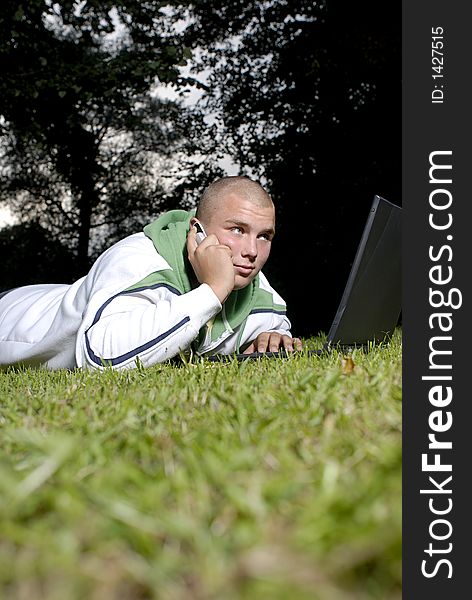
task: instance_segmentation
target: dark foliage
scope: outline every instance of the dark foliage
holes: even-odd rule
[[[41,0],[23,2],[5,0],[0,7],[0,111],[2,161],[0,172],[0,199],[9,203],[22,219],[35,219],[74,251],[79,269],[86,270],[94,250],[90,243],[93,231],[98,230],[103,235],[94,237],[95,245],[121,237],[156,211],[166,194],[162,184],[156,177],[182,136],[176,121],[177,107],[171,102],[161,101],[150,94],[155,82],[179,84],[178,66],[184,64],[188,52],[169,29],[159,3],[140,3],[133,0],[82,3],[63,1],[51,4]]]
[[[295,331],[308,335],[328,328],[341,295],[374,194],[379,194],[396,203],[401,204],[401,6],[389,11],[378,2],[366,1],[348,3],[331,0],[316,3],[304,0],[261,2],[228,2],[222,0],[196,2],[186,42],[189,46],[203,46],[209,51],[201,57],[201,68],[213,67],[209,87],[215,92],[205,100],[202,110],[220,114],[225,123],[218,144],[226,147],[240,163],[242,172],[266,180],[278,209],[278,230],[270,262],[265,269],[288,302]]]
[[[36,222],[28,223],[6,227],[0,230],[0,292],[19,286],[40,283],[71,283],[81,274],[76,271],[73,253],[56,239],[52,238],[49,232]]]

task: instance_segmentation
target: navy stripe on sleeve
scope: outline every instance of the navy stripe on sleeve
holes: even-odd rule
[[[97,323],[100,318],[103,311],[113,300],[119,296],[127,294],[131,294],[149,289],[156,289],[160,287],[164,287],[173,293],[177,295],[181,295],[181,293],[178,289],[171,286],[163,283],[159,283],[151,286],[145,286],[138,288],[123,291],[116,294],[107,300],[100,308],[97,312],[91,326]]]
[[[269,309],[256,309],[252,310],[249,314],[263,313],[269,313],[281,315],[286,315],[286,310],[279,311],[279,310],[272,309],[268,308]]]
[[[167,284],[160,283],[152,286],[147,286],[117,293],[106,301],[97,312],[91,325],[85,333],[86,348],[90,359],[96,364],[100,366],[115,366],[122,363],[157,344],[191,320],[188,316],[159,336],[138,347],[133,349],[126,353],[117,357],[111,358],[98,357],[92,350],[88,336],[88,332],[92,326],[98,322],[105,308],[117,297],[126,294],[130,294],[148,289],[155,289],[163,286],[176,295],[181,295],[181,292],[175,288]]]
[[[92,352],[87,334],[85,334],[87,351],[90,358],[93,362],[100,366],[115,366],[120,364],[157,344],[181,327],[186,323],[190,321],[190,317],[186,317],[173,327],[159,336],[136,348],[124,354],[114,358],[101,358]]]

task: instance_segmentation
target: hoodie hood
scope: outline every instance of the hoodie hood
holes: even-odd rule
[[[190,220],[194,215],[195,211],[173,210],[164,214],[151,223],[144,227],[144,232],[147,237],[151,239],[156,250],[167,262],[170,266],[173,274],[171,277],[178,290],[182,293],[188,293],[192,288],[189,276],[188,274],[192,268],[187,258],[186,241],[188,232],[190,228]]]

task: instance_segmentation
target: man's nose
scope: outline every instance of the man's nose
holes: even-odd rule
[[[255,237],[249,236],[245,239],[245,242],[243,248],[242,255],[245,256],[252,258],[256,258],[258,253],[257,244],[257,240]]]

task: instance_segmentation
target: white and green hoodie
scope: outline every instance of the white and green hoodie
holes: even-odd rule
[[[146,367],[164,361],[192,348],[198,354],[228,354],[241,351],[262,332],[271,331],[291,335],[285,303],[261,273],[245,288],[233,292],[222,306],[210,286],[202,284],[192,289],[188,274],[191,267],[186,257],[186,237],[193,212],[176,210],[166,213],[145,228],[143,232],[129,236],[112,246],[99,257],[87,275],[71,285],[54,284],[34,285],[17,288],[0,299],[0,365],[20,363],[41,366],[52,369],[81,367],[98,369],[108,366],[121,369],[135,367],[137,359]]]

